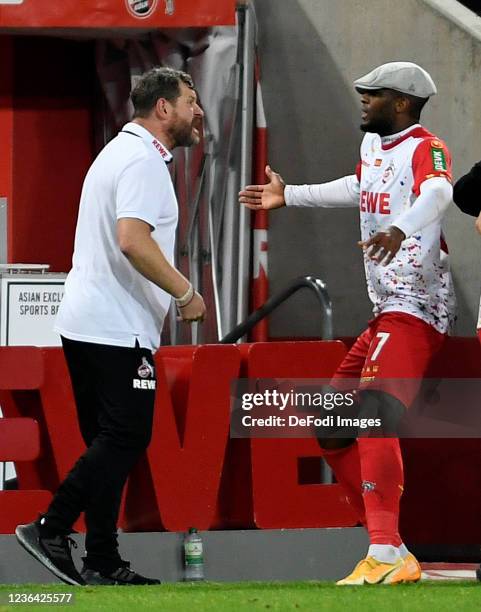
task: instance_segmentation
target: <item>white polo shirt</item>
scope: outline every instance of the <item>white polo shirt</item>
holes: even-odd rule
[[[102,150],[89,169],[83,185],[76,231],[72,268],[66,280],[64,297],[61,303],[55,326],[57,332],[69,339],[108,345],[132,347],[138,342],[141,347],[157,350],[163,323],[171,302],[171,296],[138,273],[120,250],[117,238],[117,221],[122,218],[142,219],[153,228],[152,236],[169,262],[173,263],[175,238],[178,216],[177,200],[166,163],[172,159],[170,152],[147,130],[135,123],[127,123],[116,137]]]

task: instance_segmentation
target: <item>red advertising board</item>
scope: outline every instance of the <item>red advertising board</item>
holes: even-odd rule
[[[54,0],[0,0],[0,28],[128,28],[143,29],[197,27],[231,25],[235,24],[235,0],[63,0],[59,2]]]

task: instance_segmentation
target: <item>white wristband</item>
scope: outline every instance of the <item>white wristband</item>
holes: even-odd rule
[[[192,283],[189,283],[189,287],[185,294],[179,298],[175,298],[174,297],[177,308],[181,308],[187,305],[192,299],[194,295],[194,289]]]

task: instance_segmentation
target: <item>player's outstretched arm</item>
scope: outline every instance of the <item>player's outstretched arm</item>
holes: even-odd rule
[[[286,205],[284,197],[285,184],[281,176],[277,173],[273,171],[268,164],[265,170],[269,182],[264,185],[252,185],[246,186],[243,190],[239,192],[239,202],[251,210],[272,210]]]

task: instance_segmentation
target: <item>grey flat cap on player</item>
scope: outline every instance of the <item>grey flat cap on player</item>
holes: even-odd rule
[[[381,65],[362,77],[354,81],[355,90],[363,90],[390,89],[422,98],[427,98],[437,93],[437,89],[435,84],[428,72],[416,64],[409,62],[392,62]]]

